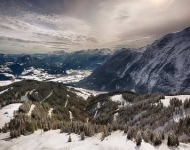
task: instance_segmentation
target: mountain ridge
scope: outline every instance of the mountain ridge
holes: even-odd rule
[[[160,39],[153,42],[153,44],[149,45],[143,53],[136,53],[136,57],[132,60],[126,58],[131,56],[122,50],[114,55],[104,64],[88,77],[79,83],[79,86],[97,90],[113,91],[116,90],[130,90],[135,91],[142,94],[149,93],[154,93],[161,92],[166,93],[185,92],[190,90],[190,87],[188,86],[190,74],[190,67],[189,69],[190,62],[188,58],[190,54],[190,43],[189,45],[190,37],[190,27],[189,27],[180,32],[167,34]],[[108,67],[113,68],[111,71],[107,71]],[[103,86],[99,84],[98,80],[102,81]],[[127,49],[127,51],[131,51],[131,49]],[[135,53],[134,51],[130,53]]]

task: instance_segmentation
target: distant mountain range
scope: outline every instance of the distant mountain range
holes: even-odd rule
[[[183,92],[190,91],[190,27],[180,32],[174,33],[169,34],[164,36],[160,39],[149,45],[145,48],[146,50],[142,53],[138,52],[138,49],[123,49],[114,54],[110,59],[96,70],[88,77],[81,81],[78,85],[91,89],[106,91],[127,90],[134,91],[138,93],[158,93],[156,92],[168,93]]]
[[[13,76],[18,76],[22,74],[24,70],[27,70],[31,68],[31,67],[37,69],[42,69],[46,72],[50,74],[65,74],[67,69],[68,70],[72,69],[75,70],[93,70],[102,65],[109,58],[110,58],[114,51],[109,49],[97,49],[93,50],[84,50],[71,53],[69,53],[62,51],[58,51],[45,54],[33,54],[29,55],[23,54],[14,54],[0,54],[0,80],[4,80],[11,79],[13,74]],[[6,75],[9,74],[8,76]]]

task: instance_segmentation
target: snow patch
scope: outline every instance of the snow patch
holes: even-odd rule
[[[94,115],[94,118],[96,118],[98,111],[97,109]]]
[[[22,104],[23,103],[14,103],[16,104],[11,104],[4,107],[0,110],[0,127],[1,129],[4,125],[6,123],[11,122],[9,121],[13,118],[14,114],[14,111],[17,111]]]
[[[15,79],[17,80],[12,80],[0,81],[0,86],[6,86],[16,82],[20,82],[22,80],[18,79]]]
[[[117,121],[117,119],[118,113],[115,113],[114,116],[113,121]]]
[[[29,91],[27,92],[26,92],[24,96],[21,96],[21,101],[28,101],[29,100],[27,94],[28,96]]]
[[[30,91],[29,94],[31,95],[35,90],[36,89],[34,89]]]
[[[43,69],[36,69],[33,67],[29,68],[31,69],[25,70],[23,71],[21,75],[25,75],[29,73],[34,74],[40,74],[45,70]]]
[[[69,111],[70,119],[72,121],[74,117],[73,116],[71,111]]]
[[[53,90],[49,95],[40,102],[41,103],[50,97],[53,93]]]
[[[130,104],[129,102],[125,102],[127,101],[123,98],[122,94],[118,94],[118,95],[111,96],[110,98],[112,101],[121,103],[122,104],[118,107],[122,107]]]
[[[71,96],[67,95],[67,99],[65,103],[65,107],[67,107],[68,101],[68,97],[69,97]]]
[[[8,91],[9,89],[10,88],[7,89],[0,92],[0,95]]]
[[[31,116],[32,111],[34,110],[35,106],[36,105],[32,104],[29,111],[27,115],[30,116]]]
[[[51,119],[52,115],[53,107],[52,109],[51,107],[48,113],[48,115]]]
[[[89,96],[93,95],[94,96],[105,93],[108,93],[106,92],[99,91],[89,90],[81,88],[74,87],[68,86],[71,90],[72,88],[76,90],[74,92],[80,97],[85,98],[83,99],[87,100]]]
[[[65,106],[63,107],[67,107],[68,102],[68,98],[66,102],[65,101]]]

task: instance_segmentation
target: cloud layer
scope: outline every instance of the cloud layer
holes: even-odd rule
[[[1,0],[0,5],[0,51],[7,52],[13,52],[17,53],[24,52],[28,53],[41,52],[46,52],[54,50],[61,50],[72,51],[84,49],[102,48],[139,47],[146,45],[162,35],[180,30],[190,25],[190,21],[189,16],[190,12],[189,8],[190,4],[189,0],[163,0],[53,0],[27,0],[23,1],[15,0]]]

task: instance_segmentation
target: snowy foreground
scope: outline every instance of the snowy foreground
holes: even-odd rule
[[[101,139],[101,134],[95,135],[97,136],[87,138],[83,141],[80,140],[80,136],[79,136],[75,134],[71,134],[72,142],[68,144],[68,138],[69,138],[68,134],[64,133],[60,133],[60,130],[52,130],[41,134],[41,130],[37,131],[33,134],[28,136],[22,136],[16,139],[9,139],[9,134],[1,134],[0,137],[0,150],[43,150],[76,150],[169,150],[167,146],[163,144],[159,147],[155,147],[147,143],[143,142],[142,143],[140,147],[137,147],[134,142],[130,141],[131,140],[126,140],[126,136],[124,133],[119,131],[112,133],[112,135],[108,137],[103,141],[99,140]],[[190,149],[190,145],[182,144],[177,148],[170,148],[170,150],[184,150],[188,150]]]

